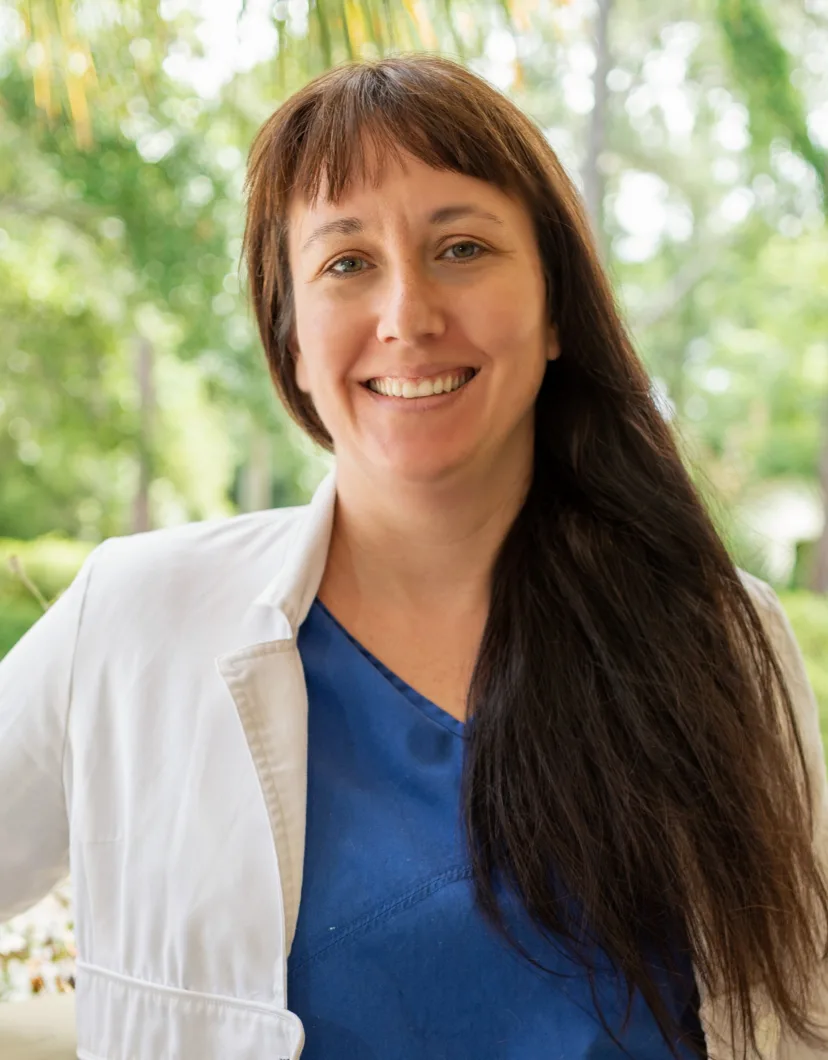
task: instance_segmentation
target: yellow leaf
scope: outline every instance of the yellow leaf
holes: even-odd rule
[[[360,56],[368,39],[368,35],[361,8],[356,0],[345,0],[345,17],[355,56]]]
[[[438,44],[437,35],[421,0],[403,0],[404,6],[415,25],[423,46],[427,49],[435,49]]]
[[[90,147],[92,142],[90,117],[87,99],[82,78],[69,74],[66,83],[71,115],[73,121],[76,139],[79,147],[84,148]]]

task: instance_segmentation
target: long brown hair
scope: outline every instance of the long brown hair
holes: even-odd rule
[[[828,921],[828,888],[812,846],[811,788],[789,691],[764,625],[683,464],[676,441],[654,402],[647,374],[634,351],[598,261],[578,194],[542,134],[505,96],[453,61],[420,55],[349,64],[322,75],[286,101],[261,128],[250,151],[245,246],[253,304],[272,376],[286,407],[305,431],[329,451],[333,444],[309,397],[297,388],[288,342],[293,312],[286,244],[286,211],[294,189],[314,202],[321,190],[335,203],[356,177],[367,178],[367,144],[382,158],[404,150],[430,165],[482,179],[522,199],[533,218],[562,354],[548,365],[537,401],[534,473],[526,500],[502,545],[492,573],[490,610],[470,689],[463,805],[479,906],[488,919],[533,964],[508,925],[498,899],[498,880],[510,887],[538,928],[568,942],[594,981],[584,930],[649,1006],[672,1053],[679,1030],[648,963],[654,956],[672,971],[680,939],[708,991],[729,996],[731,1028],[756,1047],[752,988],[761,987],[783,1023],[810,1043],[823,1044],[808,1017],[808,995],[827,944],[815,925]],[[575,898],[577,910],[566,909],[558,889]]]

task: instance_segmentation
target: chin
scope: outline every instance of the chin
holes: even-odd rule
[[[383,462],[384,470],[399,480],[415,485],[437,484],[451,478],[467,464],[469,459],[468,454],[457,454],[452,457],[444,452],[422,453],[401,453],[385,452]]]

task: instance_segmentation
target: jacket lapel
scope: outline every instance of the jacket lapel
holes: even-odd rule
[[[335,472],[333,468],[318,487],[309,505],[296,511],[287,544],[281,547],[274,578],[254,601],[246,617],[244,631],[245,646],[217,658],[216,663],[236,706],[261,786],[272,831],[282,890],[285,938],[283,960],[287,958],[295,932],[301,894],[305,836],[307,785],[307,690],[297,643],[298,631],[311,606],[323,576],[329,548],[335,504]]]

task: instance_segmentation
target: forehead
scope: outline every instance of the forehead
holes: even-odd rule
[[[331,200],[324,177],[315,203],[299,190],[289,200],[288,225],[292,246],[302,242],[321,224],[344,217],[359,217],[366,225],[381,220],[384,214],[403,210],[408,217],[428,220],[437,211],[451,205],[466,204],[506,219],[516,211],[522,212],[522,207],[515,198],[489,182],[452,170],[436,168],[405,152],[401,152],[399,158],[389,156],[380,165],[375,160],[353,175],[337,200]]]

